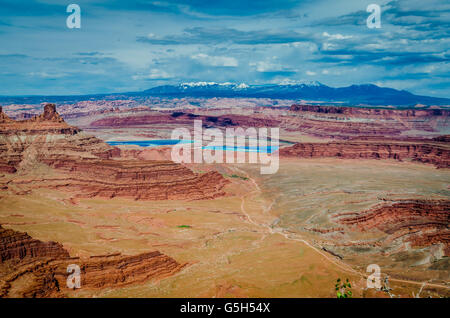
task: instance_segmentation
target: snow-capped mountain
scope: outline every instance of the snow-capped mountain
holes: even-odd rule
[[[249,87],[250,86],[244,83],[240,83],[240,84],[228,82],[223,83],[209,82],[185,82],[187,83],[182,83],[177,86],[184,90],[191,88],[205,88],[209,89],[214,88],[225,88],[234,90],[245,89]]]
[[[232,83],[200,82],[184,83],[177,85],[172,85],[160,86],[152,88],[143,92],[144,95],[149,95],[171,97],[232,97],[236,98],[243,97],[283,99],[301,99],[321,101],[338,102],[351,105],[385,105],[410,106],[418,104],[429,105],[450,105],[450,99],[415,95],[407,91],[381,87],[372,84],[356,85],[352,85],[347,87],[333,88],[316,81],[311,82],[286,82],[278,84],[252,85]]]
[[[185,97],[202,98],[226,97],[231,98],[262,98],[319,101],[323,103],[338,103],[344,105],[379,105],[390,105],[400,107],[407,107],[419,104],[426,106],[439,105],[450,106],[450,98],[441,98],[415,95],[407,91],[381,87],[372,84],[356,85],[336,88],[328,86],[316,81],[310,82],[283,82],[278,84],[252,85],[244,83],[233,83],[227,82],[223,83],[209,82],[188,82],[175,85],[158,86],[141,92],[134,92],[110,94],[105,94],[70,96],[0,96],[0,105],[6,105],[16,103],[30,103],[53,102],[57,103],[66,102],[75,102],[85,100],[96,100],[105,99],[110,100],[131,98],[137,100],[153,97],[172,98],[181,98]]]

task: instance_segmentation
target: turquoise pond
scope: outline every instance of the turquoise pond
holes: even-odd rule
[[[125,145],[135,145],[143,147],[152,147],[169,145],[173,145],[181,143],[193,143],[193,140],[181,140],[166,139],[162,140],[150,140],[128,141],[107,141],[108,144],[112,146]],[[250,146],[238,147],[240,146],[206,146],[202,148],[205,149],[214,150],[235,151],[253,152],[268,153],[272,153],[280,148],[277,146],[256,147]]]
[[[166,139],[164,140],[150,140],[128,141],[107,141],[108,144],[112,146],[123,145],[135,145],[143,147],[153,147],[165,145],[174,145],[180,143],[191,143],[194,141],[188,140],[182,140]]]

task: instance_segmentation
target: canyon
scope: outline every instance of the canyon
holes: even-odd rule
[[[388,204],[382,204],[369,210],[356,213],[349,212],[337,213],[332,216],[335,222],[361,232],[377,229],[388,234],[384,241],[378,242],[381,245],[389,245],[395,240],[402,240],[402,242],[409,242],[412,246],[419,247],[435,245],[443,245],[443,254],[448,257],[450,254],[450,231],[449,227],[450,219],[450,201],[416,200],[402,200]]]
[[[85,134],[80,129],[66,124],[56,111],[55,104],[47,104],[44,109],[44,113],[24,121],[13,121],[4,116],[5,120],[0,126],[0,168],[2,172],[20,174],[26,172],[28,167],[37,162],[45,164],[55,170],[58,174],[56,178],[41,177],[37,179],[29,178],[24,181],[11,181],[12,184],[26,184],[32,187],[47,187],[79,192],[79,196],[91,197],[96,196],[111,197],[120,196],[131,197],[135,199],[161,200],[172,199],[205,199],[224,195],[223,188],[228,182],[221,175],[213,171],[202,174],[196,174],[184,166],[168,161],[154,161],[128,160],[120,155],[120,149],[108,145],[99,139]],[[9,186],[3,185],[5,189]]]
[[[61,116],[53,104],[46,104],[42,114],[20,114],[18,106],[0,113],[0,223],[9,243],[0,246],[3,261],[0,265],[2,297],[298,297],[335,297],[331,287],[337,277],[349,277],[355,285],[355,297],[386,297],[382,291],[368,292],[365,288],[365,268],[370,264],[379,264],[384,278],[389,276],[396,297],[409,297],[424,285],[422,295],[437,297],[448,295],[449,217],[449,112],[443,108],[412,108],[408,109],[353,107],[300,104],[263,106],[221,107],[219,99],[213,107],[184,107],[185,100],[179,100],[183,107],[147,108],[137,103],[100,101],[98,110],[94,101],[60,105]],[[261,175],[257,164],[178,164],[171,161],[171,147],[166,145],[145,147],[119,142],[170,138],[173,128],[186,128],[192,132],[194,120],[202,120],[204,128],[280,127],[280,169],[275,175]],[[69,264],[79,264],[82,274],[82,288],[78,290],[65,289],[66,269]],[[241,271],[250,266],[253,271]]]
[[[114,286],[114,287],[141,283],[152,280],[159,280],[172,275],[181,270],[186,264],[180,264],[171,258],[157,251],[149,252],[131,256],[122,255],[118,253],[106,255],[95,255],[88,258],[71,257],[61,244],[53,242],[44,242],[31,238],[28,234],[4,228],[0,227],[0,297],[66,297],[71,293],[76,293],[76,289],[70,289],[67,285],[69,265],[77,265],[80,269],[80,288],[89,289],[100,289]]]
[[[432,140],[424,140],[421,142],[409,142],[394,140],[353,140],[345,142],[309,143],[298,143],[292,146],[284,148],[280,150],[280,156],[285,157],[312,158],[331,157],[347,159],[389,159],[401,161],[409,160],[436,165],[437,168],[446,168],[450,167],[450,144],[446,141],[441,143],[439,137]]]

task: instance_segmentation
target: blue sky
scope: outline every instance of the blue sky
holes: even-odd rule
[[[296,1],[286,0],[186,0],[164,1],[132,0],[124,1],[114,0],[70,1],[52,0],[30,1],[0,0],[0,95],[54,95],[138,91],[159,85],[198,81],[232,82],[254,84],[277,83],[291,83],[314,80],[336,87],[366,83],[408,90],[417,94],[445,97],[450,97],[450,2],[441,0],[300,0]],[[370,29],[365,25],[368,14],[365,7],[373,2],[382,7],[381,29]],[[66,6],[76,2],[81,8],[81,29],[69,29],[66,25]]]

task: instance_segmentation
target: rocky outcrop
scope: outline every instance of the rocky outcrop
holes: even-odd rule
[[[157,251],[143,253],[131,256],[121,255],[120,253],[96,256],[82,259],[77,257],[70,257],[68,252],[62,248],[61,244],[52,242],[46,243],[33,239],[25,233],[9,230],[5,230],[0,227],[0,249],[6,244],[8,253],[4,253],[4,249],[0,250],[2,258],[0,264],[0,297],[65,297],[70,290],[67,286],[68,272],[68,266],[73,264],[80,267],[81,289],[100,289],[109,287],[114,288],[132,284],[142,283],[151,280],[162,279],[174,274],[182,269],[187,264],[180,264],[173,259]],[[15,245],[20,245],[19,250]],[[12,266],[8,266],[10,262]]]
[[[73,258],[65,259],[47,259],[19,265],[16,270],[0,278],[0,297],[24,297],[28,298],[57,297],[66,297],[69,292],[76,293],[76,290],[72,291],[67,287],[68,271],[68,266],[74,264],[80,267],[81,289],[99,290],[105,288],[116,288],[128,285],[142,283],[153,280],[159,280],[170,276],[181,270],[185,265],[180,264],[171,258],[157,251],[130,256],[118,254],[103,256],[97,256],[86,259]],[[21,280],[26,280],[26,284],[21,283]]]
[[[43,242],[32,238],[27,233],[19,232],[9,229],[4,229],[0,224],[0,264],[11,259],[18,259],[42,257],[56,257],[60,258],[69,257],[69,253],[63,248],[61,244],[54,242]]]
[[[235,114],[216,116],[210,116],[181,112],[174,112],[170,114],[142,115],[133,115],[113,116],[104,118],[94,121],[89,125],[92,127],[129,127],[145,125],[166,124],[193,125],[194,120],[201,120],[204,127],[231,127],[235,126],[244,127],[278,127],[281,121],[262,117],[239,115]]]
[[[0,124],[5,123],[11,122],[12,121],[3,111],[2,106],[0,106]]]
[[[44,112],[40,115],[25,120],[15,121],[10,119],[2,112],[0,112],[0,135],[7,136],[25,133],[28,135],[36,135],[44,133],[47,134],[56,134],[73,135],[81,132],[78,128],[68,125],[56,111],[56,106],[53,104],[46,104],[44,107]]]
[[[338,213],[333,216],[333,221],[347,226],[351,229],[359,231],[368,231],[375,229],[382,231],[388,234],[387,242],[400,238],[405,241],[411,242],[413,246],[426,246],[438,244],[443,244],[446,257],[450,255],[450,201],[428,200],[405,200],[388,204],[384,204],[366,211],[358,213],[349,212],[347,213]]]
[[[442,135],[444,136],[440,136],[433,138],[433,140],[439,142],[450,143],[450,135]]]
[[[44,107],[44,112],[40,115],[32,117],[29,121],[32,122],[46,122],[63,123],[64,121],[60,115],[56,112],[56,105],[54,104],[46,104]]]
[[[48,164],[58,170],[66,173],[70,177],[59,183],[56,179],[52,186],[58,189],[63,189],[78,193],[78,196],[114,198],[112,197],[127,197],[139,200],[188,200],[211,199],[224,195],[223,188],[229,182],[220,174],[214,171],[201,174],[196,174],[184,166],[168,161],[102,160],[52,160],[42,159]]]
[[[397,139],[407,137],[424,137],[428,138],[447,131],[447,128],[450,122],[450,110],[440,109],[399,109],[352,107],[328,106],[302,105],[293,104],[290,108],[289,116],[286,120],[285,128],[289,131],[298,131],[315,137],[344,140],[365,136],[368,137],[376,137],[393,138]]]
[[[38,187],[45,187],[75,191],[77,196],[92,197],[98,196],[110,198],[118,196],[136,199],[155,200],[178,199],[184,200],[209,199],[224,195],[223,188],[229,181],[216,172],[211,172],[204,174],[196,174],[184,166],[170,161],[130,160],[129,155],[122,159],[120,149],[109,145],[95,137],[86,135],[77,128],[67,125],[56,112],[54,105],[50,104],[45,107],[44,113],[28,121],[13,121],[6,125],[0,126],[0,172],[7,173],[14,173],[19,170],[31,177],[22,185],[29,188]],[[43,163],[56,170],[64,178],[44,178],[34,179],[32,174],[33,166],[37,163]],[[39,124],[40,129],[39,133],[35,130],[28,130],[30,123]],[[10,180],[12,184],[21,183],[21,181]],[[50,127],[48,132],[42,127]],[[66,131],[76,131],[75,135]],[[55,131],[55,125],[60,127]]]
[[[48,134],[42,130],[39,134],[20,131],[6,135],[2,135],[0,129],[0,172],[7,173],[15,173],[21,165],[25,165],[29,162],[53,161],[66,159],[81,160],[84,158],[91,158],[108,159],[120,156],[120,149],[108,145],[97,138],[80,132],[74,135],[70,134],[55,134],[53,131]]]
[[[320,143],[298,143],[292,146],[280,149],[280,156],[285,157],[310,158],[332,157],[346,159],[390,159],[402,161],[403,160],[411,160],[419,162],[432,164],[440,168],[448,168],[450,165],[450,147],[449,143],[431,142],[414,143],[391,141],[355,141]]]
[[[352,107],[330,106],[307,105],[297,104],[292,104],[289,111],[298,112],[309,112],[327,114],[339,114],[356,116],[354,115],[362,115],[368,118],[374,116],[379,116],[385,118],[391,118],[397,116],[408,118],[413,117],[424,117],[437,116],[450,117],[450,110],[436,109],[409,109],[401,110],[397,109],[375,108]]]

